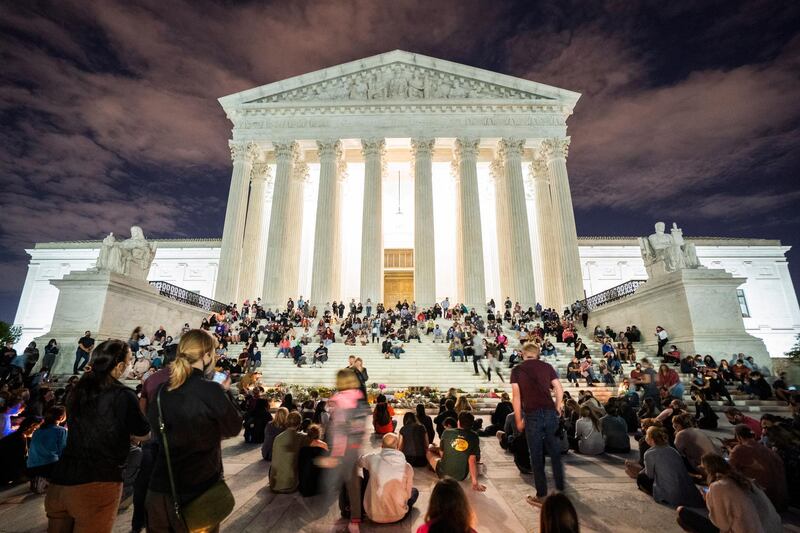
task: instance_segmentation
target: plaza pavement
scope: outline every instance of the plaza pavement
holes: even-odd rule
[[[340,519],[336,502],[326,505],[320,497],[304,498],[297,494],[272,494],[267,487],[268,463],[260,458],[260,445],[245,444],[241,435],[222,443],[226,478],[236,498],[236,507],[232,515],[223,523],[222,532],[300,532],[307,533],[338,531],[346,528],[346,521]],[[564,457],[567,484],[566,491],[577,508],[583,531],[617,533],[649,531],[664,533],[679,532],[673,509],[658,504],[636,488],[635,481],[625,475],[623,465],[624,459],[636,459],[637,451],[626,455],[610,454],[593,457],[582,456],[571,452]],[[525,496],[532,492],[531,477],[519,474],[511,456],[501,449],[496,438],[481,438],[482,461],[486,464],[486,474],[480,481],[488,487],[485,493],[472,492],[469,481],[463,482],[463,486],[478,515],[477,531],[494,533],[529,532],[538,530],[538,510],[525,502]],[[44,496],[29,494],[25,487],[0,494],[0,532],[40,532],[46,530],[46,518],[43,507]],[[415,468],[414,484],[421,493],[412,515],[397,525],[377,525],[366,521],[360,529],[366,532],[412,533],[421,525],[436,478],[428,468]],[[130,531],[131,508],[118,516],[114,531],[121,533]],[[365,450],[379,448],[379,441],[373,437],[365,440]],[[789,526],[787,530],[800,532],[800,528]]]

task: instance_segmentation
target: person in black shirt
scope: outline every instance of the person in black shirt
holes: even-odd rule
[[[93,352],[90,366],[74,387],[67,398],[67,422],[69,429],[66,446],[60,460],[55,466],[45,500],[49,531],[112,531],[122,491],[124,471],[131,441],[143,441],[149,438],[150,426],[139,409],[135,392],[118,381],[129,369],[132,357],[128,343],[121,340],[109,340],[98,345]]]
[[[161,386],[147,409],[148,421],[158,427],[158,397],[160,396],[176,492],[180,505],[186,505],[218,482],[223,475],[222,464],[221,441],[237,435],[242,427],[242,417],[225,392],[231,385],[228,377],[222,384],[206,379],[206,373],[214,371],[216,341],[207,331],[194,329],[181,336],[176,359],[171,366],[169,382]],[[185,527],[175,514],[162,436],[157,432],[158,450],[146,500],[147,532],[185,531]]]
[[[73,374],[77,374],[83,370],[89,360],[90,354],[94,345],[95,341],[91,336],[91,332],[87,330],[84,336],[78,340],[78,345],[75,356],[75,362],[73,368]]]

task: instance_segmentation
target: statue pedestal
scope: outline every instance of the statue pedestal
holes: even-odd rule
[[[59,280],[52,280],[51,284],[60,289],[50,332],[34,340],[40,346],[44,346],[52,338],[56,338],[61,348],[52,374],[71,374],[78,340],[86,330],[90,331],[97,344],[111,338],[127,340],[134,329],[140,325],[149,337],[163,324],[168,334],[177,340],[184,324],[188,323],[192,327],[199,327],[202,318],[209,314],[205,310],[190,306],[163,296],[146,281],[111,272],[84,271],[71,273]]]
[[[589,325],[609,325],[617,331],[624,331],[626,326],[635,325],[643,332],[643,347],[651,354],[656,354],[657,342],[654,334],[656,326],[662,326],[669,334],[669,345],[675,344],[684,355],[712,355],[718,363],[721,357],[730,360],[740,353],[753,357],[757,364],[772,369],[772,363],[764,341],[746,333],[737,296],[736,290],[745,280],[720,269],[684,269],[673,272],[665,273],[647,281],[633,295],[590,312]]]

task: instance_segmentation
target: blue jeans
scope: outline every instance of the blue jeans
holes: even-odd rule
[[[547,480],[545,474],[545,468],[544,450],[550,456],[556,490],[564,491],[564,472],[561,457],[561,448],[560,441],[556,434],[559,427],[559,420],[556,411],[552,409],[539,409],[524,415],[525,427],[525,434],[529,450],[537,497],[544,498],[547,494]]]
[[[73,368],[73,374],[77,374],[84,369],[89,360],[89,354],[78,348],[75,355],[75,362]]]

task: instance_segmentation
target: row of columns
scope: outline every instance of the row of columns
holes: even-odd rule
[[[258,293],[258,266],[264,257],[262,300],[269,307],[281,306],[289,296],[295,297],[298,289],[303,188],[308,176],[308,165],[300,159],[296,142],[274,144],[276,168],[265,250],[263,244],[265,190],[270,177],[268,166],[258,160],[258,149],[254,144],[231,143],[233,171],[222,243],[219,274],[215,296],[218,301],[241,301]],[[574,217],[566,167],[569,139],[547,139],[536,149],[531,171],[535,196],[535,213],[538,230],[538,250],[544,281],[539,301],[546,306],[562,306],[584,297]],[[509,296],[526,307],[536,304],[532,252],[522,166],[524,140],[505,138],[500,141],[491,169],[496,193],[497,229],[502,297]],[[483,241],[477,173],[479,138],[457,138],[452,168],[456,184],[456,272],[459,301],[480,310],[486,301]],[[340,140],[317,141],[320,175],[312,264],[311,301],[318,305],[341,297],[341,200],[344,165]],[[421,138],[411,140],[414,180],[414,298],[419,306],[428,307],[436,301],[432,166],[434,138]],[[382,182],[385,153],[385,139],[362,139],[362,150],[365,162],[360,291],[361,302],[383,300]]]

